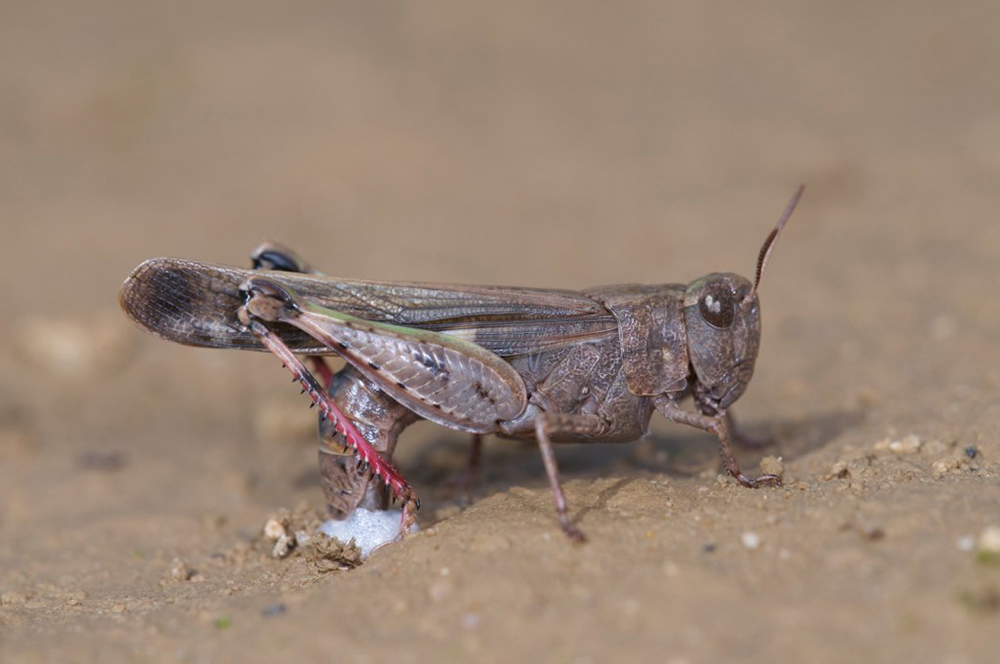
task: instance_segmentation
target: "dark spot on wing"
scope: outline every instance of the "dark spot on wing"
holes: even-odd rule
[[[413,359],[428,369],[432,375],[439,376],[443,381],[447,382],[450,376],[450,372],[444,364],[439,362],[435,357],[419,349],[412,350]]]
[[[473,387],[478,396],[487,401],[491,404],[495,405],[496,401],[489,393],[481,383],[477,381],[473,385]]]

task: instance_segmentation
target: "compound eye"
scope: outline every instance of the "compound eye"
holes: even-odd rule
[[[252,264],[254,269],[267,269],[279,271],[296,272],[302,271],[300,267],[293,257],[285,253],[275,249],[266,249],[252,257]]]
[[[727,329],[732,325],[735,315],[736,295],[725,284],[717,282],[708,285],[705,293],[699,301],[699,311],[702,318],[712,326],[719,329]]]

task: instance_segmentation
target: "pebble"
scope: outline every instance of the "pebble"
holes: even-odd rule
[[[277,518],[271,518],[266,523],[264,527],[264,534],[267,539],[274,541],[282,537],[287,535],[285,527]]]
[[[919,437],[913,434],[910,434],[898,440],[883,439],[875,443],[873,447],[876,451],[886,450],[899,455],[912,454],[920,451],[922,443]]]
[[[946,456],[931,463],[931,471],[937,476],[942,476],[952,470],[959,468],[961,464],[960,460],[953,456]]]
[[[297,543],[294,535],[282,534],[276,541],[271,554],[273,558],[282,559],[289,555],[295,547]]]
[[[978,550],[984,553],[995,555],[1000,555],[1000,526],[992,525],[985,528],[980,535],[978,541]]]
[[[744,547],[749,550],[754,550],[758,549],[761,543],[760,536],[751,531],[747,531],[741,534],[741,541]]]
[[[170,574],[171,578],[177,581],[189,581],[194,575],[194,571],[190,566],[183,558],[178,557],[173,559],[171,563]]]
[[[287,606],[282,603],[277,603],[266,606],[261,612],[263,617],[269,618],[285,614],[287,611]]]
[[[825,479],[842,478],[846,477],[848,474],[848,468],[846,460],[836,460],[831,466],[825,476]]]
[[[971,551],[975,548],[976,542],[975,538],[971,536],[964,536],[959,538],[956,542],[956,546],[960,551],[967,552]]]

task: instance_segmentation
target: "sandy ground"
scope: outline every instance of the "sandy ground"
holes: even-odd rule
[[[689,3],[507,3],[488,9],[466,3],[204,3],[3,3],[0,25],[0,215],[4,304],[0,330],[0,660],[16,661],[612,661],[889,661],[996,662],[1000,616],[1000,568],[983,531],[1000,524],[1000,114],[1000,4],[984,2]],[[292,244],[330,273],[347,276],[582,288],[600,283],[686,281],[715,269],[751,273],[758,246],[799,181],[809,190],[774,254],[763,288],[764,333],[756,377],[735,410],[753,431],[777,436],[774,447],[740,456],[753,471],[766,455],[784,459],[785,488],[749,491],[722,477],[711,438],[656,419],[649,439],[628,445],[564,446],[557,450],[574,517],[591,541],[575,547],[557,529],[540,457],[533,446],[488,439],[483,477],[467,506],[447,484],[465,464],[466,436],[424,423],[406,431],[396,461],[424,498],[420,533],[347,572],[312,554],[271,559],[260,529],[279,510],[320,510],[313,416],[272,357],[184,348],[142,335],[117,311],[116,289],[137,262],[163,254],[237,265],[265,237]]]

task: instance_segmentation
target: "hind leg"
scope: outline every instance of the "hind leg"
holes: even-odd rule
[[[359,507],[371,510],[388,509],[392,495],[386,485],[373,476],[370,469],[355,456],[343,436],[327,418],[321,418],[319,426],[320,439],[319,464],[322,486],[331,518],[342,520],[347,518]],[[380,456],[390,463],[400,432],[418,418],[413,413],[391,399],[352,367],[348,366],[332,376],[328,386],[328,392],[357,430]]]
[[[322,356],[309,356],[316,377],[358,431],[379,454],[390,462],[399,432],[415,419],[410,412],[384,395],[352,368],[348,367],[334,375]],[[319,424],[320,444],[318,457],[321,483],[330,517],[339,520],[347,519],[358,507],[370,510],[388,509],[391,493],[382,482],[374,481],[367,465],[361,463],[344,437],[330,420],[321,415]],[[309,274],[323,274],[290,249],[276,243],[266,242],[252,251],[251,260],[254,268]]]

